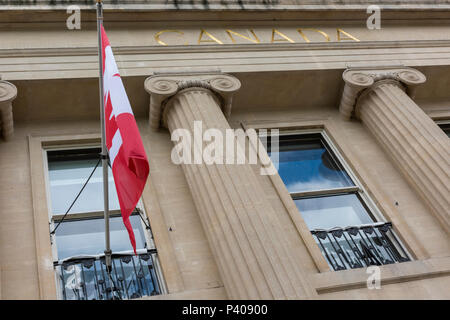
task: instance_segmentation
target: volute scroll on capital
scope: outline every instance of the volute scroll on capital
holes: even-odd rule
[[[425,82],[426,78],[424,74],[415,69],[407,67],[393,67],[391,68],[380,68],[376,69],[362,68],[350,68],[344,71],[343,76],[342,75],[345,84],[339,108],[340,112],[345,119],[350,119],[355,112],[355,108],[359,99],[382,83],[389,82],[395,83],[405,90],[408,95],[413,99],[416,86]]]
[[[16,86],[9,82],[2,80],[0,80],[0,109],[3,104],[5,104],[11,102],[17,97],[17,91],[18,93]]]
[[[182,90],[190,88],[201,88],[209,90],[220,98],[222,111],[227,118],[231,113],[232,97],[240,88],[241,84],[239,80],[233,76],[220,73],[214,73],[210,74],[206,73],[204,74],[179,74],[157,75],[151,76],[146,79],[144,83],[145,90],[150,94],[150,103],[149,120],[151,128],[156,130],[160,127],[165,125],[162,120],[162,112],[168,100]]]

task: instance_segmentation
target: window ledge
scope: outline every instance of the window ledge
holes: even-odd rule
[[[151,296],[147,296],[137,299],[140,300],[221,300],[228,299],[227,295],[223,286],[219,286],[221,287],[206,288],[194,290],[190,290],[186,291],[160,295]]]
[[[435,258],[424,260],[413,261],[380,266],[381,285],[404,282],[442,276],[450,274],[450,257],[444,257],[440,258]],[[358,288],[366,287],[369,275],[366,271],[366,268],[355,269],[339,271],[330,271],[313,275],[312,280],[317,292],[320,294]]]

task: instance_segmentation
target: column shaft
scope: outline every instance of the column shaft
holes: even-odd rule
[[[302,298],[313,293],[289,250],[289,245],[270,202],[264,197],[264,193],[250,164],[202,164],[182,164],[183,169],[202,223],[227,291],[231,299],[273,299]],[[225,138],[225,130],[230,128],[220,108],[218,101],[210,90],[201,88],[183,89],[170,99],[163,114],[170,132],[180,128],[186,129],[194,136],[194,121],[202,121],[203,131],[212,128],[220,130]],[[192,138],[193,152],[203,152],[203,143],[195,144]],[[237,148],[236,152],[246,152],[242,148]]]
[[[0,125],[4,139],[8,140],[12,137],[14,129],[13,126],[13,119],[12,104],[13,103],[9,102],[4,105],[3,107],[1,102],[0,105]]]
[[[385,80],[377,83],[371,88],[359,99],[356,112],[359,117],[395,161],[402,172],[431,208],[437,218],[448,232],[449,229],[450,201],[450,180],[449,176],[450,142],[448,138],[444,133],[434,122],[404,91],[402,85],[392,80]]]
[[[16,98],[17,94],[17,88],[11,83],[0,79],[0,126],[3,137],[6,141],[12,138],[14,129],[13,126],[13,122],[12,101]]]

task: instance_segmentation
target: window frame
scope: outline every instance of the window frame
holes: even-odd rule
[[[305,129],[283,130],[279,132],[279,136],[296,135],[294,136],[309,135],[316,135],[323,142],[325,149],[329,152],[331,157],[334,158],[350,178],[354,185],[354,186],[338,188],[316,190],[297,192],[289,192],[293,200],[315,196],[334,195],[350,193],[354,193],[361,202],[361,204],[367,211],[370,216],[375,220],[374,223],[383,222],[388,222],[374,202],[368,194],[364,186],[360,181],[339,151],[327,133],[323,128],[318,129]]]
[[[134,211],[131,215],[140,215],[140,221],[143,232],[147,246],[147,248],[143,249],[137,249],[137,253],[141,253],[144,251],[156,249],[153,239],[153,235],[151,229],[147,229],[146,224],[150,226],[150,224],[143,211],[143,207],[140,200],[136,207],[140,211]],[[93,211],[92,212],[88,212],[69,214],[64,218],[63,222],[76,221],[98,219],[104,219],[104,211]],[[63,218],[64,214],[59,214],[51,216],[49,223],[52,231],[54,228]],[[57,248],[56,234],[51,234],[52,244],[54,248],[55,255],[53,261],[55,263],[63,261],[57,257]],[[121,217],[121,213],[120,210],[109,210],[109,217],[113,218]],[[120,252],[127,253],[132,253],[133,251],[131,248],[130,250],[122,251]]]
[[[450,126],[450,119],[446,119],[448,120],[436,120],[435,122],[438,126],[444,133],[444,134],[448,135],[448,133],[443,130],[445,129],[441,127],[444,126]]]
[[[52,208],[48,159],[48,151],[62,151],[66,150],[100,148],[99,142],[87,142],[85,143],[62,144],[52,145],[42,145],[42,149],[44,172],[44,177],[45,191],[47,203],[47,209],[49,228],[49,233],[53,230],[58,222],[62,220],[64,213],[60,214],[52,214]],[[136,205],[137,213],[131,213],[140,216],[140,221],[145,239],[148,247],[144,249],[137,249],[138,254],[146,252],[152,255],[155,271],[162,295],[169,294],[157,252],[152,252],[152,250],[157,250],[154,240],[149,219],[144,207],[143,202],[141,197]],[[69,213],[64,219],[64,221],[70,221],[96,219],[104,218],[104,211],[88,211],[84,212]],[[61,260],[58,257],[56,234],[49,234],[53,265],[59,263],[68,258]],[[53,270],[56,287],[56,295],[58,300],[62,299],[62,293],[60,289],[60,281],[55,270]],[[109,210],[110,217],[116,217],[121,216],[120,210]],[[133,253],[132,249],[120,253]]]
[[[327,150],[331,152],[331,156],[334,156],[358,189],[354,193],[358,197],[370,216],[376,221],[371,225],[376,225],[388,222],[384,215],[372,197],[370,197],[364,185],[356,175],[350,164],[340,151],[337,144],[331,138],[329,130],[334,131],[334,126],[328,120],[329,119],[318,120],[298,121],[282,123],[275,122],[270,124],[262,122],[248,123],[244,122],[240,123],[245,130],[249,128],[270,130],[275,129],[279,130],[278,136],[287,135],[307,135],[318,134],[328,148]],[[315,265],[320,273],[327,272],[335,273],[329,265],[297,207],[294,200],[280,176],[278,174],[269,176],[278,194],[308,250]],[[400,234],[395,233],[394,237],[411,262],[417,259]],[[267,130],[264,134],[258,134],[259,138],[270,135]],[[284,196],[287,192],[289,199]],[[344,190],[345,188],[334,189],[337,190]],[[256,149],[255,144],[252,148]]]

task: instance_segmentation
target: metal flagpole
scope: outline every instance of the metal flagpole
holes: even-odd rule
[[[102,147],[101,153],[103,173],[103,183],[104,205],[105,233],[105,263],[109,278],[110,278],[111,268],[111,258],[110,239],[109,216],[108,187],[108,153],[106,145],[105,130],[104,103],[104,96],[103,65],[102,42],[101,29],[103,19],[102,0],[97,0],[97,23],[98,45],[99,69],[99,79],[100,101],[101,132],[101,141]]]

